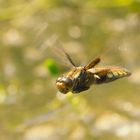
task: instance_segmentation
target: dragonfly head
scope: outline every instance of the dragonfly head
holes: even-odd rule
[[[67,77],[62,77],[64,76],[60,77],[56,80],[56,85],[58,89],[61,93],[65,94],[71,90],[69,89],[71,89],[73,84],[71,79]]]

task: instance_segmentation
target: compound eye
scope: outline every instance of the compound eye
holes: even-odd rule
[[[72,80],[70,78],[66,77],[59,77],[56,81],[57,89],[58,87],[59,91],[65,94],[69,91],[70,91],[70,90],[72,86]]]
[[[59,77],[56,82],[62,82],[66,84],[67,85],[72,85],[72,80],[70,78],[66,77]]]
[[[70,78],[64,77],[63,76],[62,81],[69,85],[73,84],[72,83],[72,80]]]

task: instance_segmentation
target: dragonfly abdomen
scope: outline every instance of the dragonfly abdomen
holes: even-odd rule
[[[96,82],[94,83],[99,84],[111,82],[120,78],[129,76],[132,74],[130,72],[125,69],[120,68],[122,69],[116,68],[118,69],[113,68],[115,69],[108,69],[107,71],[107,69],[97,74],[95,74],[94,78],[95,76],[95,80]]]

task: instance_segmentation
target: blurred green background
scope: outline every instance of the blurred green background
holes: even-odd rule
[[[0,3],[0,123],[0,140],[77,140],[140,140],[140,49],[140,0],[51,0],[1,0]],[[82,65],[86,64],[93,58],[100,56],[102,60],[100,66],[121,66],[127,68],[132,72],[132,76],[107,84],[99,86],[92,86],[89,90],[79,94],[71,94],[63,95],[58,92],[55,85],[55,79],[69,69],[61,63],[64,59],[58,49],[61,45],[71,56],[77,64]]]

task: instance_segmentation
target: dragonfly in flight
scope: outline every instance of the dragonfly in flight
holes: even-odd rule
[[[127,69],[119,67],[116,67],[112,66],[95,68],[95,66],[99,63],[101,59],[98,57],[92,60],[91,62],[84,66],[76,66],[69,54],[63,49],[62,50],[69,61],[71,63],[72,67],[70,71],[57,78],[56,83],[56,85],[58,89],[61,93],[66,94],[69,92],[75,93],[79,93],[85,91],[89,89],[91,85],[96,84],[94,85],[99,84],[108,83],[124,77],[130,76],[132,74]]]

